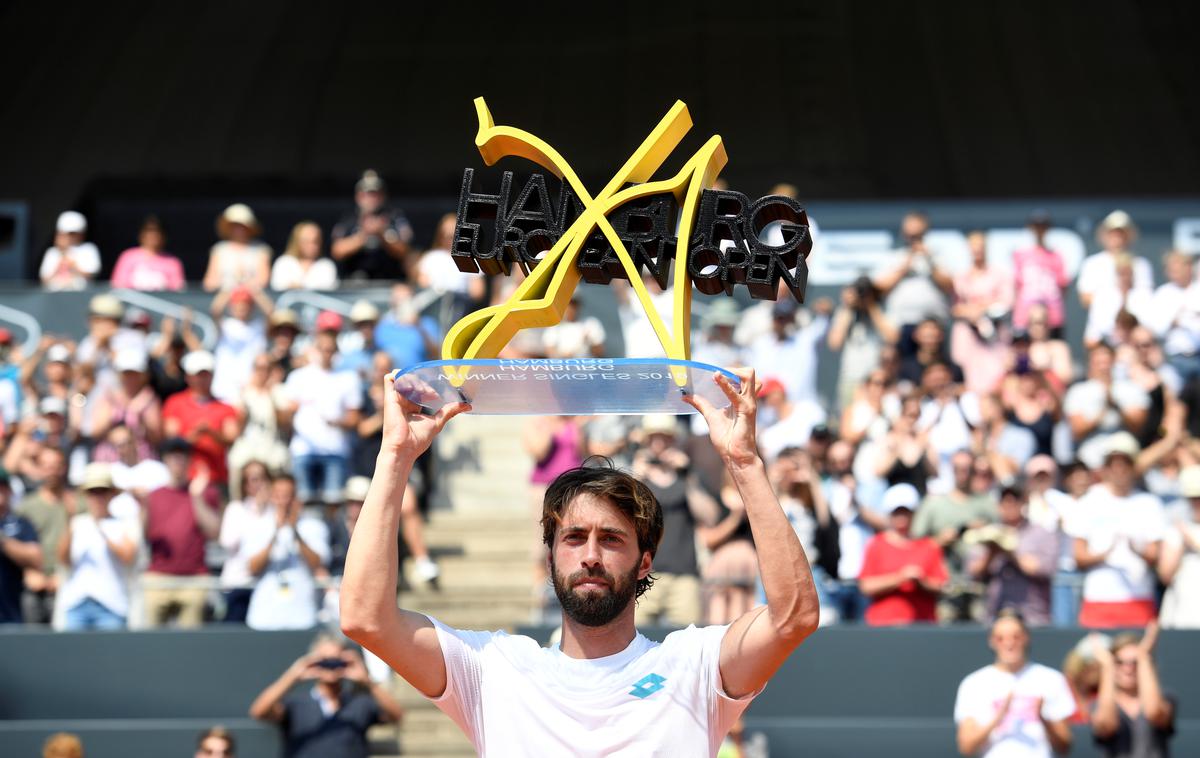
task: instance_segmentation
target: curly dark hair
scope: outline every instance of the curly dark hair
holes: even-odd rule
[[[663,535],[664,525],[662,509],[652,491],[643,483],[628,473],[617,468],[611,460],[602,456],[591,456],[581,466],[561,473],[547,488],[544,498],[541,522],[544,544],[552,550],[556,530],[562,521],[562,515],[568,505],[578,496],[585,493],[604,498],[613,505],[633,523],[640,552],[650,552],[651,559],[655,555]],[[649,575],[637,582],[636,597],[640,597],[653,585],[654,577]]]

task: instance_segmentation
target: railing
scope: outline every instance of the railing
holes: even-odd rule
[[[25,340],[21,343],[27,356],[34,349],[41,340],[42,330],[39,321],[34,317],[24,311],[0,304],[0,321],[15,325],[25,333]]]
[[[189,309],[165,299],[139,291],[126,289],[115,289],[110,292],[124,302],[147,311],[178,320],[183,320]],[[216,344],[218,337],[218,327],[209,315],[200,310],[190,309],[191,323],[201,331],[201,342],[205,348],[211,350]]]

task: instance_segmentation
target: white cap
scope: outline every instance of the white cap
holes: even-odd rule
[[[60,214],[57,220],[56,227],[57,232],[64,233],[82,233],[86,231],[87,227],[87,222],[85,217],[80,213],[76,211],[65,211]]]
[[[1185,467],[1180,471],[1179,478],[1180,493],[1184,497],[1193,498],[1200,497],[1200,465],[1193,464]]]
[[[95,462],[87,464],[85,468],[82,482],[79,488],[84,491],[96,489],[113,489],[114,487],[110,465],[102,462]]]
[[[181,360],[181,366],[186,374],[191,375],[206,371],[211,372],[215,369],[215,361],[214,357],[210,352],[202,350],[188,352]]]
[[[380,312],[378,308],[367,300],[358,300],[353,305],[349,315],[350,321],[354,323],[371,322],[378,321],[380,317]]]
[[[256,227],[258,222],[252,210],[248,205],[241,203],[236,203],[227,207],[223,212],[221,218],[225,221],[231,223],[235,223],[250,227]]]
[[[71,352],[64,344],[54,344],[46,350],[45,358],[48,363],[71,363]]]
[[[40,413],[44,415],[49,414],[66,415],[67,408],[65,400],[56,396],[45,396],[39,403],[38,408]]]
[[[343,497],[345,501],[350,501],[361,502],[365,500],[371,481],[368,477],[362,476],[353,476],[348,479],[345,486]]]
[[[656,433],[674,436],[678,436],[679,426],[676,417],[670,414],[662,413],[652,413],[643,416],[641,427],[642,431],[647,435]]]
[[[145,372],[147,369],[147,354],[143,349],[137,348],[124,348],[116,352],[113,361],[113,368],[119,372],[128,371]]]
[[[1123,431],[1116,432],[1108,436],[1105,442],[1105,459],[1113,455],[1120,454],[1129,457],[1131,460],[1136,458],[1141,451],[1141,446],[1133,435],[1128,432]]]
[[[890,487],[885,491],[882,501],[883,511],[889,514],[898,508],[906,508],[911,511],[915,511],[920,503],[920,493],[912,484],[900,483]]]

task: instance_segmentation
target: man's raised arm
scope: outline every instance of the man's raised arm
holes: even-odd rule
[[[446,671],[436,631],[425,615],[397,608],[396,594],[399,559],[397,543],[402,499],[409,475],[418,456],[426,450],[449,419],[470,408],[464,403],[445,406],[433,417],[422,415],[415,406],[398,396],[391,375],[384,378],[384,419],[383,440],[374,475],[348,549],[340,595],[340,619],[343,633],[375,654],[423,694],[430,697],[440,696],[446,688]]]
[[[709,425],[711,439],[731,475],[745,505],[756,547],[760,575],[768,602],[767,606],[752,609],[733,622],[723,639],[720,655],[720,670],[724,692],[735,699],[760,690],[798,645],[817,628],[819,617],[818,599],[807,557],[770,484],[765,466],[757,451],[755,433],[756,389],[753,371],[737,371],[742,384],[738,390],[724,375],[717,374],[716,382],[730,399],[730,407],[719,411],[699,395],[689,396],[688,401],[701,412]]]

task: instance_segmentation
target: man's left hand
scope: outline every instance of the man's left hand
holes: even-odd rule
[[[734,373],[740,378],[740,386],[736,386],[724,373],[716,373],[714,380],[731,403],[724,409],[719,409],[706,399],[696,394],[685,396],[684,401],[699,411],[709,426],[711,439],[719,455],[728,466],[738,468],[749,466],[760,461],[756,443],[757,386],[753,369],[735,369]]]

